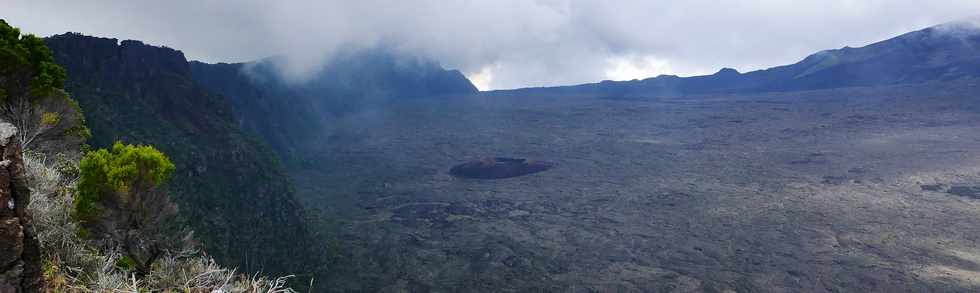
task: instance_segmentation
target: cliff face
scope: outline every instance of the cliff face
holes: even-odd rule
[[[287,159],[296,152],[296,147],[312,137],[323,120],[313,111],[311,103],[283,90],[275,85],[257,80],[245,73],[242,69],[247,65],[242,63],[230,64],[223,63],[215,64],[207,64],[195,61],[190,63],[195,81],[208,88],[210,92],[219,93],[227,98],[232,107],[237,125],[246,132],[261,138],[277,152]]]
[[[243,270],[261,270],[268,273],[293,273],[303,270],[301,262],[315,260],[294,258],[309,249],[308,236],[303,222],[304,214],[293,198],[292,188],[274,155],[265,145],[242,133],[234,122],[231,107],[224,98],[210,93],[191,79],[189,66],[181,51],[146,45],[140,42],[83,36],[78,34],[63,34],[45,39],[56,60],[67,72],[66,90],[79,102],[93,135],[89,143],[95,147],[107,147],[117,140],[135,144],[151,144],[167,154],[178,168],[169,188],[173,201],[178,204],[179,214],[191,225],[209,253],[225,265]]]
[[[30,201],[30,190],[26,181],[22,156],[19,144],[15,141],[17,128],[8,123],[0,123],[0,151],[3,159],[0,163],[0,217],[0,263],[0,292],[40,292],[41,284],[41,261],[40,250],[27,208]]]
[[[479,92],[463,74],[455,70],[446,70],[436,63],[429,60],[404,56],[397,56],[383,49],[375,49],[340,53],[304,80],[284,80],[277,71],[278,58],[270,58],[248,63],[214,64],[191,62],[193,79],[209,90],[227,97],[232,105],[237,122],[246,131],[260,137],[273,147],[285,160],[296,161],[307,150],[319,150],[331,125],[336,124],[335,118],[366,112],[382,112],[390,103],[421,98],[451,98],[455,96],[473,94]]]

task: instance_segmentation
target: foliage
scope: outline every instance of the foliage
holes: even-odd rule
[[[108,240],[119,246],[125,255],[124,260],[142,273],[148,272],[153,262],[168,249],[173,249],[180,245],[179,234],[168,230],[175,225],[176,208],[170,201],[162,185],[176,168],[165,155],[151,146],[125,145],[117,141],[110,150],[102,149],[86,153],[79,164],[79,178],[73,212],[74,218],[80,222],[90,236],[107,236]]]
[[[166,185],[171,200],[180,205],[178,217],[192,228],[207,252],[221,264],[240,267],[243,271],[282,274],[311,270],[306,264],[319,263],[311,257],[291,258],[286,255],[312,255],[316,246],[303,223],[304,209],[296,201],[289,181],[274,153],[260,142],[242,133],[232,115],[233,110],[224,97],[212,94],[193,81],[182,52],[129,41],[92,37],[69,33],[44,39],[56,60],[67,72],[66,88],[84,109],[87,123],[92,130],[92,138],[86,142],[96,148],[111,148],[115,141],[122,139],[129,143],[151,145],[165,153],[177,168]]]
[[[296,292],[284,285],[291,276],[270,279],[257,275],[244,275],[218,265],[209,256],[192,251],[165,252],[149,270],[138,278],[134,271],[118,264],[126,262],[118,247],[99,247],[78,236],[79,225],[69,216],[76,178],[68,177],[60,170],[66,167],[50,166],[45,155],[35,152],[26,152],[24,156],[25,171],[33,194],[28,210],[32,215],[43,255],[43,273],[46,292],[207,292],[278,293]],[[52,165],[65,165],[74,163],[60,156]]]
[[[76,179],[79,177],[80,173],[78,166],[76,162],[71,160],[68,156],[62,153],[58,153],[55,158],[54,169],[60,174],[62,178],[69,178]],[[71,187],[74,188],[74,184],[70,184]],[[83,152],[87,152],[87,150],[82,150]]]
[[[21,147],[26,149],[39,138],[46,137],[52,139],[70,137],[75,139],[60,139],[78,145],[90,136],[90,132],[84,125],[84,118],[78,105],[63,89],[65,78],[65,72],[55,61],[42,39],[32,35],[21,35],[19,30],[10,26],[4,21],[0,19],[0,118],[15,125],[19,130]]]
[[[116,195],[125,197],[120,201],[132,201],[139,200],[139,196],[156,188],[173,173],[175,167],[166,156],[151,146],[143,146],[125,145],[117,141],[112,147],[111,152],[105,149],[101,149],[86,153],[79,164],[80,180],[78,185],[79,191],[79,196],[76,202],[76,209],[80,220],[85,221],[93,217],[97,203],[104,200],[104,197]]]

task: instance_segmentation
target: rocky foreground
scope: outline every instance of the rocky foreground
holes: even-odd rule
[[[27,209],[31,199],[31,192],[25,176],[24,164],[19,143],[15,142],[17,130],[14,126],[8,123],[0,123],[0,152],[2,156],[0,163],[0,217],[0,252],[0,286],[0,292],[6,293],[25,292],[39,292],[41,287],[41,252],[32,222],[31,215]]]

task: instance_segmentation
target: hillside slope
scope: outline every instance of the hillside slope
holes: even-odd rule
[[[302,81],[285,80],[277,72],[279,58],[269,58],[249,63],[219,64],[191,62],[191,69],[194,79],[209,90],[226,96],[231,103],[238,123],[243,129],[262,138],[285,158],[293,160],[302,149],[310,145],[315,148],[330,135],[328,130],[336,118],[368,112],[374,114],[383,110],[391,101],[454,95],[473,94],[479,92],[463,74],[455,70],[447,70],[430,60],[395,55],[382,49],[340,53],[316,72]]]
[[[117,140],[135,144],[151,144],[167,154],[177,166],[178,171],[169,187],[181,214],[191,225],[209,253],[225,265],[248,271],[261,269],[266,272],[295,272],[300,269],[299,259],[283,256],[309,250],[307,231],[303,223],[304,211],[293,199],[292,188],[271,151],[261,143],[242,133],[233,123],[232,109],[222,97],[210,93],[191,79],[189,66],[181,51],[146,45],[140,42],[91,37],[70,33],[45,39],[56,60],[67,70],[66,89],[79,103],[93,132],[90,142],[94,147],[107,147]]]
[[[512,92],[517,93],[591,93],[609,95],[629,95],[633,94],[674,95],[714,93],[753,93],[779,91],[812,90],[859,86],[874,86],[921,83],[931,81],[947,81],[980,77],[980,25],[974,22],[964,21],[938,25],[858,48],[845,47],[840,49],[823,51],[810,55],[798,63],[745,73],[726,68],[712,75],[688,77],[669,76],[665,75],[641,80],[625,81],[604,81],[599,83],[560,87],[521,89]]]

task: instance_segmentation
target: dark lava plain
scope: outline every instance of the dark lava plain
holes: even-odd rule
[[[620,96],[525,96],[502,92],[443,100],[417,100],[338,122],[317,160],[319,167],[292,171],[304,204],[316,209],[325,247],[341,252],[331,267],[334,275],[318,279],[338,291],[435,292],[964,292],[980,290],[980,160],[980,86],[976,80],[918,85],[759,94],[668,97]],[[536,174],[500,180],[468,180],[456,178],[445,171],[463,160],[488,154],[505,154],[554,162],[561,167]]]

